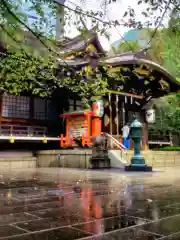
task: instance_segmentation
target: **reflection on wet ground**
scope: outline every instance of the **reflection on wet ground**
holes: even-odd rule
[[[128,173],[108,171],[83,171],[64,169],[38,169],[24,170],[24,172],[13,171],[9,172],[3,172],[0,176],[0,239],[35,240],[41,240],[58,239],[63,240],[86,239],[102,240],[107,239],[118,240],[139,239],[137,240],[174,239],[180,239],[180,176],[177,169],[168,169],[164,172],[141,174],[143,173]]]

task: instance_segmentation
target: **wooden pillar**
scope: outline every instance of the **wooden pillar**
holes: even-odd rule
[[[125,124],[125,120],[126,116],[125,105],[123,101],[121,107],[122,105],[122,121],[124,127]]]
[[[145,113],[144,111],[140,113],[140,120],[142,124],[142,150],[147,151],[149,149],[148,142],[148,123],[146,121],[145,117]]]
[[[147,151],[149,149],[148,142],[148,124],[144,122],[143,124],[142,122],[142,150]]]
[[[116,125],[116,129],[117,129],[116,133],[119,137],[119,107],[118,109],[119,101],[119,97],[120,96],[116,95],[116,120],[117,118]]]
[[[87,117],[88,131],[88,138],[90,141],[91,133],[91,116],[89,114]]]
[[[109,99],[109,105],[110,117],[109,115],[110,119],[110,133],[112,136],[112,120],[113,122],[112,117],[112,111],[111,98],[111,94],[108,95]]]
[[[69,120],[70,119],[66,118],[65,123],[65,129],[66,127],[65,134],[67,136],[69,136]]]
[[[92,131],[91,135],[94,136],[100,136],[102,131],[102,120],[98,117],[93,117],[92,120]]]
[[[29,117],[32,121],[34,118],[34,97],[30,97],[30,107],[29,112],[30,110],[29,115]]]
[[[2,111],[3,111],[3,95],[0,95],[0,118],[2,117]],[[1,119],[0,119],[1,120]],[[1,121],[0,121],[1,122]]]

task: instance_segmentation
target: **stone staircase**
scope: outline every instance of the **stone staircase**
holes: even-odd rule
[[[111,167],[116,168],[124,168],[128,163],[128,161],[127,161],[125,153],[124,153],[120,150],[108,150],[108,155],[111,161]]]

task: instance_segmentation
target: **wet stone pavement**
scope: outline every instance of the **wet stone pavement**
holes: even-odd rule
[[[127,173],[115,171],[85,171],[55,168],[48,169],[29,169],[21,171],[15,170],[5,171],[1,170],[0,181],[0,239],[33,240],[64,240],[85,239],[104,240],[108,239],[113,240],[121,240],[136,239],[140,240],[171,239],[180,239],[180,169],[167,169],[153,173]]]

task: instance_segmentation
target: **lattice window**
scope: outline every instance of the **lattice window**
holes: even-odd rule
[[[34,98],[34,119],[39,120],[46,120],[46,99],[36,98]]]
[[[47,99],[46,102],[47,117],[47,120],[55,120],[56,118],[56,106],[54,105],[52,100],[51,99]]]
[[[74,100],[70,99],[68,100],[69,102],[69,112],[73,112],[75,110],[74,105]]]
[[[2,116],[5,117],[20,118],[24,119],[28,119],[30,116],[30,98],[25,96],[21,96],[7,95],[3,95],[2,102]]]
[[[83,110],[82,102],[80,101],[75,101],[76,110],[80,110],[78,111]]]

